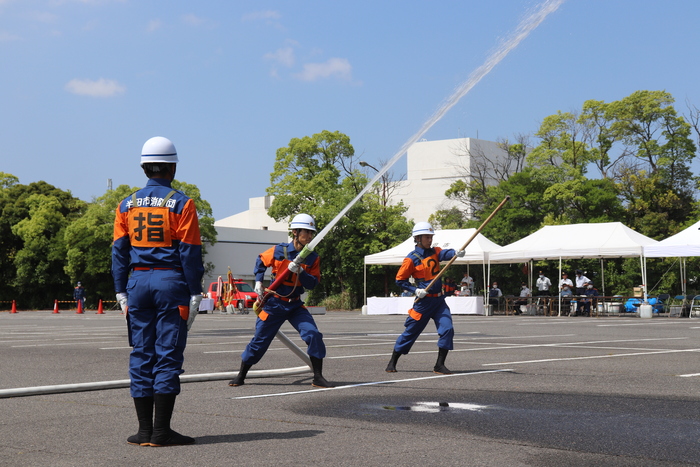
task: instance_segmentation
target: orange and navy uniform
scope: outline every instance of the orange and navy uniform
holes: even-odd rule
[[[305,273],[297,274],[290,273],[286,280],[277,288],[276,293],[279,296],[291,299],[295,299],[304,293],[304,289],[313,290],[320,281],[320,258],[315,252],[311,252],[300,265]],[[256,281],[262,282],[264,278],[264,274],[267,268],[272,268],[271,275],[273,279],[279,275],[279,273],[287,270],[289,263],[293,261],[298,255],[293,243],[294,242],[278,244],[262,253],[257,257],[254,273]]]
[[[300,265],[303,270],[298,274],[291,273],[270,298],[265,303],[256,320],[256,332],[241,356],[243,363],[250,365],[256,364],[263,356],[283,323],[287,321],[298,331],[301,338],[307,345],[307,352],[309,356],[322,359],[326,354],[325,344],[312,316],[300,298],[305,289],[313,290],[320,281],[320,257],[312,251]],[[265,272],[270,266],[273,278],[287,270],[289,263],[295,259],[298,255],[293,243],[281,243],[260,254],[257,259],[254,270],[256,281],[263,282]]]
[[[442,293],[442,282],[438,279],[431,287],[424,298],[415,301],[413,307],[408,312],[408,316],[404,324],[405,330],[397,339],[393,350],[402,354],[407,354],[429,321],[433,320],[436,326],[438,334],[438,348],[452,350],[454,331],[450,310],[445,301],[445,297]],[[440,271],[440,262],[449,260],[456,254],[454,249],[448,249],[444,250],[438,247],[425,249],[418,246],[404,259],[396,277],[397,286],[414,293],[417,288],[425,289]],[[415,280],[416,285],[411,284],[408,279],[412,276]]]
[[[201,280],[204,271],[202,259],[202,246],[197,214],[194,202],[184,194],[172,189],[169,180],[154,178],[149,180],[145,187],[123,200],[117,208],[114,226],[112,269],[116,293],[126,292],[126,285],[130,271],[136,268],[178,268],[183,269],[191,296],[201,294]],[[162,202],[171,192],[172,194],[166,202]],[[133,204],[135,198],[137,206]]]
[[[129,366],[131,397],[150,397],[156,394],[180,394],[179,376],[182,372],[187,335],[190,296],[200,294],[203,273],[202,248],[196,208],[192,200],[182,193],[172,189],[170,181],[160,178],[151,178],[147,185],[122,201],[116,210],[112,251],[112,271],[116,293],[127,293],[127,320],[129,331],[129,342],[132,347]]]
[[[410,253],[405,257],[396,277],[396,283],[400,287],[414,293],[417,288],[426,288],[433,279],[440,271],[440,263],[451,259],[455,254],[455,250],[451,249],[444,250],[439,247],[424,249],[417,246],[415,250]],[[429,294],[440,294],[442,290],[442,282],[438,279],[427,292]],[[411,284],[408,280],[411,276],[415,279],[416,285]]]

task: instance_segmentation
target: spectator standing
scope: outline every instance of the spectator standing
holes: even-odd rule
[[[73,297],[76,302],[76,308],[80,310],[84,310],[85,290],[81,283],[82,282],[78,282],[73,292]]]
[[[536,282],[536,286],[537,292],[535,293],[539,296],[546,296],[550,295],[550,289],[552,284],[550,279],[544,275],[543,271],[539,271],[539,275]]]
[[[586,290],[586,286],[591,280],[585,276],[581,270],[576,270],[575,275],[576,273],[576,295],[583,295]]]

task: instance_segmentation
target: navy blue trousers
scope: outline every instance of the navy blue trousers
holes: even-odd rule
[[[131,397],[150,397],[156,394],[180,394],[179,376],[182,372],[187,335],[187,317],[189,313],[189,291],[182,271],[174,270],[150,270],[146,271],[133,271],[127,283],[129,339],[132,347],[129,366]]]

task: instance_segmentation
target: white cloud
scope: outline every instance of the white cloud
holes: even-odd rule
[[[320,79],[324,79],[334,77],[344,80],[350,81],[352,79],[351,75],[352,67],[347,59],[337,58],[331,58],[324,63],[308,63],[303,66],[303,71],[293,76],[303,81],[316,81]]]
[[[20,37],[16,35],[4,31],[0,31],[0,43],[5,42],[10,42],[20,40]]]
[[[153,32],[161,28],[162,24],[161,20],[159,19],[154,19],[150,21],[149,22],[147,28],[148,33],[149,32]]]
[[[41,23],[50,24],[56,23],[59,17],[55,14],[45,11],[31,11],[33,12],[28,12],[23,15],[29,20]]]
[[[242,18],[243,21],[270,20],[277,20],[281,18],[281,14],[277,11],[273,10],[262,10],[260,11],[252,12],[245,15]]]
[[[86,80],[74,79],[70,81],[65,85],[65,89],[73,94],[82,95],[93,97],[111,97],[125,92],[126,90],[125,86],[121,85],[117,81],[101,78],[95,81],[87,79]]]
[[[182,15],[182,19],[184,23],[190,26],[195,27],[205,27],[211,29],[218,27],[217,22],[207,18],[200,17],[194,14],[190,13],[191,14]]]
[[[99,26],[99,21],[95,20],[89,20],[82,28],[82,30],[87,31],[92,31],[98,28]]]
[[[183,21],[188,24],[194,26],[200,26],[205,23],[206,20],[195,15],[190,13],[191,14],[183,15],[182,17]]]
[[[264,59],[272,60],[278,63],[288,67],[292,67],[295,62],[295,55],[293,47],[283,47],[272,53],[268,53],[264,55]]]

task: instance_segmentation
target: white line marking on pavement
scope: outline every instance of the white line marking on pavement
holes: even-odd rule
[[[689,374],[677,375],[680,377],[691,377],[700,376],[700,373],[695,373],[693,374]]]
[[[316,392],[346,389],[365,386],[406,382],[427,380],[431,379],[462,376],[466,376],[502,372],[512,372],[512,369],[500,369],[498,370],[489,370],[464,373],[458,373],[447,375],[441,375],[395,380],[390,380],[355,384],[339,386],[332,388],[319,388],[310,390],[296,391],[283,393],[265,394],[246,396],[234,397],[230,399],[236,400],[282,396],[290,395],[314,393]]]
[[[509,365],[550,362],[565,361],[580,360],[593,359],[608,358],[623,357],[672,353],[689,352],[699,352],[700,348],[696,349],[669,350],[646,352],[641,352],[622,354],[575,357],[570,357],[521,361],[517,361],[494,363],[490,363],[482,364],[482,366]]]

